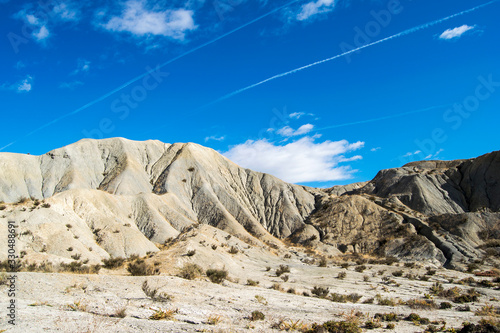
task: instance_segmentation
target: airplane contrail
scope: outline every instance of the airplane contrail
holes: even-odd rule
[[[227,94],[203,106],[202,108],[212,105],[251,89],[279,78],[287,76],[312,67],[331,61],[358,51],[393,39],[405,36],[430,27],[451,19],[477,10],[492,4],[500,0],[494,0],[446,17],[411,28],[391,36],[379,40],[359,47],[355,49],[336,55],[332,57],[309,64],[283,73],[278,74],[261,81]]]
[[[190,50],[159,65],[158,69],[162,68],[200,49],[210,45],[238,31],[263,19],[293,4],[304,0],[293,0],[270,11],[228,32],[221,35]],[[22,137],[21,139],[28,137],[39,131],[68,117],[76,114],[96,104],[145,77],[151,73],[148,71],[135,77],[114,89],[94,100],[73,111],[63,115],[33,130]],[[19,139],[0,148],[0,151],[16,143]]]
[[[396,118],[401,117],[408,115],[415,114],[437,109],[442,109],[447,108],[452,106],[452,103],[447,105],[443,105],[433,106],[425,108],[401,113],[385,116],[374,118],[346,123],[328,126],[320,128],[315,129],[315,131],[319,131],[336,128],[354,125],[358,125],[368,123]]]

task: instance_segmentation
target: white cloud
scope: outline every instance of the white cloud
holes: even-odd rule
[[[316,0],[318,1],[313,1],[303,5],[300,12],[297,14],[296,19],[300,21],[305,21],[318,14],[323,13],[329,12],[333,10],[335,5],[335,0]]]
[[[28,92],[32,90],[33,77],[29,75],[28,74],[25,78],[13,84],[9,83],[4,83],[0,85],[0,90],[12,90],[20,93],[24,92]]]
[[[374,147],[376,148],[371,148],[370,150],[371,152],[375,152],[381,149],[381,147]]]
[[[27,77],[18,83],[12,86],[12,88],[16,90],[18,92],[27,92],[31,91],[32,87],[33,78],[32,77],[28,75]]]
[[[207,142],[211,140],[218,141],[223,141],[225,138],[225,136],[209,136],[204,139],[205,142]]]
[[[53,9],[53,13],[57,15],[61,20],[66,21],[74,21],[78,20],[78,13],[75,9],[71,8],[65,3],[60,3],[56,5],[55,5]]]
[[[37,33],[33,33],[33,37],[38,41],[42,41],[49,37],[50,33],[48,29],[47,29],[45,25],[42,25]]]
[[[424,159],[436,158],[440,153],[444,151],[444,149],[439,149],[436,153],[427,155]]]
[[[289,114],[289,117],[293,119],[298,119],[304,115],[306,113],[302,112],[296,112]]]
[[[304,137],[299,140],[282,146],[276,145],[264,139],[256,141],[250,140],[242,144],[233,147],[227,152],[223,154],[234,162],[246,168],[271,174],[288,182],[297,183],[325,181],[332,181],[349,179],[356,170],[352,170],[349,166],[339,166],[339,163],[361,159],[361,155],[349,158],[344,157],[343,154],[362,148],[365,142],[357,142],[351,144],[345,140],[333,142],[331,141],[326,141],[319,143],[315,143],[313,138],[309,137]]]
[[[159,11],[150,11],[145,8],[145,1],[141,0],[130,0],[126,3],[126,7],[120,16],[112,17],[104,26],[108,31],[128,32],[138,36],[149,35],[159,35],[168,37],[179,40],[184,40],[186,32],[197,28],[193,18],[194,12],[190,10],[182,9]]]
[[[278,130],[277,133],[280,135],[287,137],[302,135],[306,134],[312,131],[314,127],[314,125],[310,124],[305,124],[300,127],[296,130],[295,130],[289,126],[286,126]]]
[[[441,39],[446,40],[450,40],[455,38],[459,38],[465,33],[475,28],[474,26],[462,25],[462,26],[454,28],[455,29],[448,29],[442,33],[439,37]]]
[[[404,155],[402,156],[405,157],[409,157],[423,153],[419,150],[418,150],[414,152],[408,152]]]

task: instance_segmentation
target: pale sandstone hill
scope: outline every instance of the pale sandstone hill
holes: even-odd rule
[[[7,221],[12,220],[19,224],[19,249],[39,259],[68,260],[77,252],[95,263],[110,256],[127,256],[158,251],[158,244],[175,237],[192,225],[208,224],[243,239],[284,245],[278,241],[285,238],[329,254],[344,252],[357,252],[396,256],[404,260],[425,260],[455,268],[484,254],[478,247],[498,237],[500,196],[498,181],[500,177],[500,152],[495,152],[470,160],[445,162],[431,161],[412,163],[400,168],[383,170],[371,181],[321,190],[286,183],[272,176],[239,167],[215,151],[192,143],[167,144],[157,141],[137,142],[119,138],[101,140],[83,140],[40,156],[0,153],[0,200],[11,203],[0,213],[2,233],[6,233]],[[44,200],[52,205],[45,209],[29,200],[21,204],[12,204],[22,197]],[[5,237],[0,240],[0,245],[6,241]]]

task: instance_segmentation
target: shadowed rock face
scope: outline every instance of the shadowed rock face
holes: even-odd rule
[[[40,156],[0,153],[0,200],[13,203],[21,198],[44,199],[52,206],[43,210],[32,201],[17,205],[8,203],[1,221],[12,220],[23,222],[19,246],[57,258],[70,258],[66,250],[69,246],[94,261],[111,256],[129,256],[158,250],[157,244],[178,236],[180,232],[196,224],[208,224],[242,238],[256,238],[261,241],[279,244],[278,239],[288,238],[294,242],[310,245],[326,253],[357,252],[396,256],[408,260],[425,260],[454,267],[459,263],[477,258],[482,253],[477,247],[489,240],[477,235],[486,230],[496,238],[500,203],[500,152],[494,152],[471,160],[449,161],[427,161],[411,163],[399,168],[380,171],[372,181],[320,190],[286,183],[272,176],[239,167],[215,151],[192,143],[165,144],[159,141],[138,142],[116,138],[103,140],[83,140]],[[6,222],[0,225],[4,232]]]
[[[393,196],[397,197],[402,203],[415,210],[427,215],[452,214],[457,214],[476,211],[482,208],[488,208],[494,211],[498,211],[500,207],[500,152],[494,152],[469,160],[445,161],[430,161],[414,162],[399,168],[380,171],[374,179],[361,189],[354,190],[349,193],[365,193],[387,198]]]

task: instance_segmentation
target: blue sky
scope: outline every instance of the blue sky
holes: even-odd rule
[[[244,167],[273,174],[287,181],[321,187],[369,180],[381,169],[400,166],[413,160],[470,158],[498,149],[498,132],[500,101],[500,21],[500,1],[322,0],[284,1],[279,0],[151,1],[147,0],[97,1],[50,0],[34,1],[0,0],[0,64],[1,152],[41,154],[84,138],[124,137],[134,140],[158,139],[164,142],[195,142],[215,149]]]

